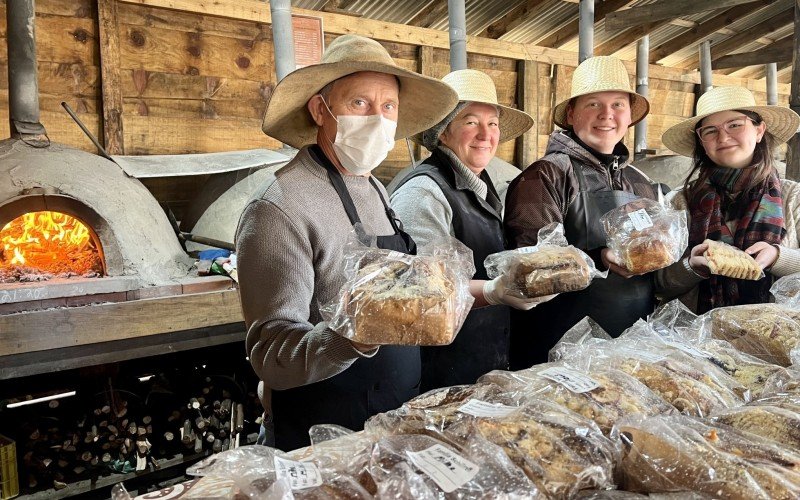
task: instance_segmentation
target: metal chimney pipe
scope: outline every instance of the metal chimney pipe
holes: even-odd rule
[[[594,16],[594,0],[580,0],[579,5],[579,64],[593,55]]]
[[[291,12],[291,0],[270,0],[270,10],[272,23],[275,65],[277,81],[281,81],[284,77],[296,69],[293,32]]]
[[[699,48],[699,53],[700,71],[701,81],[700,96],[712,88],[712,65],[710,49],[710,41],[703,41]]]
[[[467,69],[466,36],[466,23],[465,0],[448,0],[449,37],[450,43],[450,71]]]
[[[646,98],[648,97],[649,89],[649,35],[646,35],[638,41],[637,48],[636,71],[636,92]],[[647,141],[647,119],[646,117],[634,126],[634,159],[641,159],[646,157]]]
[[[7,0],[6,8],[7,16],[8,89],[10,130],[12,139],[24,136],[42,136],[47,133],[40,120],[35,32],[35,11],[34,0]]]
[[[767,101],[768,105],[778,105],[777,74],[777,63],[768,63],[766,66],[766,79]]]

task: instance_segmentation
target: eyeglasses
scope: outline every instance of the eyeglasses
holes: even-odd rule
[[[711,142],[717,140],[721,129],[724,129],[729,136],[739,136],[745,129],[746,123],[749,119],[756,126],[756,121],[749,117],[745,116],[742,116],[728,121],[720,125],[711,125],[698,128],[696,132],[702,142]]]

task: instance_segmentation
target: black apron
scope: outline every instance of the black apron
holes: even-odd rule
[[[547,361],[549,351],[569,329],[586,316],[590,317],[613,337],[617,337],[640,318],[644,318],[654,310],[655,300],[652,273],[625,278],[609,270],[607,279],[594,279],[588,288],[580,291],[561,294],[551,301],[539,305],[529,312],[512,310],[511,369],[521,369]],[[599,268],[599,250],[606,246],[606,234],[600,222],[601,216],[613,209],[639,198],[636,194],[618,190],[588,191],[585,169],[592,175],[601,175],[595,170],[573,161],[573,168],[579,183],[579,194],[568,208],[564,223],[565,234],[569,243],[593,256]]]
[[[421,346],[422,370],[421,392],[447,386],[475,383],[480,376],[494,369],[509,369],[510,315],[508,306],[496,305],[471,310],[453,343],[446,346]],[[442,191],[453,212],[453,222],[454,236],[472,250],[476,273],[473,279],[487,279],[484,261],[487,256],[505,250],[501,215],[502,205],[487,173],[482,171],[481,178],[488,187],[487,200],[483,199],[470,189],[455,173],[449,159],[438,148],[424,164],[414,169],[398,188],[413,177],[426,176],[435,181]]]
[[[272,390],[272,411],[274,422],[276,447],[286,451],[309,445],[308,429],[316,424],[337,424],[353,430],[362,430],[365,422],[370,416],[393,409],[419,394],[420,368],[419,348],[415,346],[381,346],[373,357],[359,359],[343,372],[328,379],[296,388],[280,391]],[[379,248],[411,254],[416,254],[416,246],[412,238],[405,232],[381,193],[374,178],[370,176],[370,182],[378,193],[394,230],[396,234],[376,237]],[[322,153],[312,148],[315,159],[327,169],[329,179],[341,200],[351,224],[360,226],[360,219],[341,175]]]

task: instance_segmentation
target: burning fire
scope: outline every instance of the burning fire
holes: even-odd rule
[[[78,219],[59,212],[42,211],[27,213],[11,221],[0,230],[0,273],[12,271],[31,273],[43,273],[81,275],[93,273],[102,274],[102,262],[98,251],[87,226]]]

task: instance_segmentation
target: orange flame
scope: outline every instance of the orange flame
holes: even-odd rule
[[[26,272],[35,272],[59,274],[70,273],[81,275],[92,272],[100,274],[102,270],[102,262],[88,227],[78,219],[59,212],[42,211],[27,213],[13,220],[0,229],[0,271],[26,267]]]

